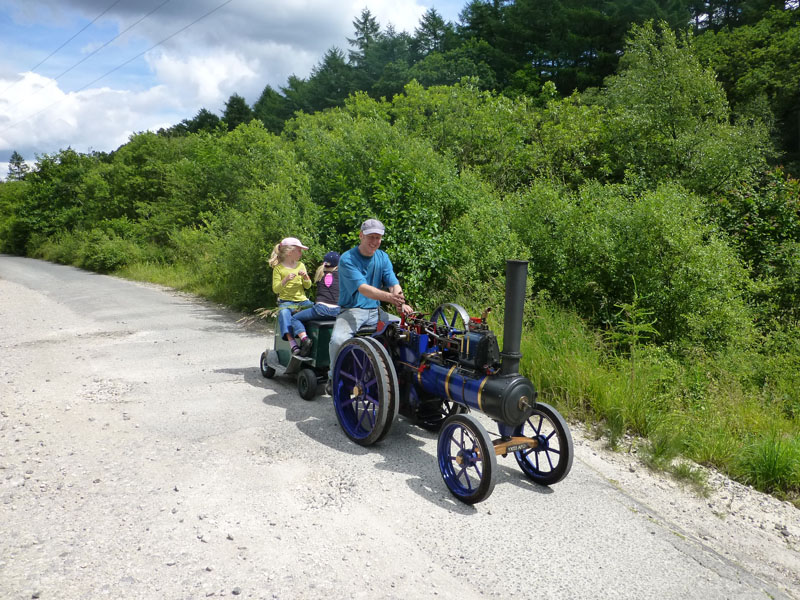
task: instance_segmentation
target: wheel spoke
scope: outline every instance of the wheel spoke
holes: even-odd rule
[[[365,417],[366,417],[370,424],[369,431],[373,428],[375,424],[375,416],[374,411],[370,410],[365,407],[362,407],[362,413],[360,418],[358,422],[358,426],[366,429],[363,424]]]
[[[540,414],[539,416],[539,421],[538,426],[533,424],[529,418],[529,422],[536,435],[540,435],[541,429],[543,422],[543,418]]]
[[[466,468],[462,468],[456,476],[456,479],[459,480],[463,478],[465,487],[471,491],[473,487],[472,482],[466,470]]]

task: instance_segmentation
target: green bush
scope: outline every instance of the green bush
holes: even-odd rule
[[[289,191],[279,185],[261,190],[250,190],[252,196],[248,210],[228,209],[211,228],[213,239],[213,280],[214,298],[236,307],[251,309],[275,305],[276,299],[272,289],[272,268],[267,264],[273,248],[282,238],[290,235],[298,237],[312,249],[303,259],[308,269],[314,269],[324,252],[317,242],[316,228],[319,221],[316,206],[306,197],[292,197]]]
[[[528,250],[511,227],[510,214],[503,201],[488,185],[484,184],[470,172],[462,174],[462,181],[475,191],[480,200],[473,202],[465,212],[450,224],[444,243],[448,249],[448,264],[446,275],[440,288],[430,289],[424,297],[430,305],[456,301],[470,309],[471,313],[490,307],[494,310],[496,319],[502,324],[504,306],[506,261],[510,259],[528,260]],[[532,288],[532,277],[528,276],[528,289]]]
[[[318,237],[325,248],[344,251],[358,244],[358,227],[365,218],[378,217],[387,227],[383,248],[390,256],[407,296],[416,304],[418,298],[428,296],[428,290],[443,288],[448,272],[453,268],[452,247],[447,236],[447,227],[473,205],[484,201],[483,187],[476,187],[474,178],[461,179],[451,159],[438,155],[427,142],[390,125],[381,117],[355,117],[337,109],[309,116],[304,115],[287,124],[286,133],[293,140],[298,156],[308,167],[311,195],[322,210]]]
[[[101,230],[93,229],[85,236],[78,260],[77,266],[101,273],[110,273],[130,263],[140,259],[141,255],[140,249],[134,242],[114,236],[110,236]]]
[[[773,320],[788,323],[800,321],[800,181],[788,178],[781,169],[765,173],[758,184],[743,183],[724,192],[707,201],[709,215],[731,238],[740,255],[760,284],[755,290],[763,322],[768,325]]]
[[[546,182],[540,182],[509,202],[514,230],[529,248],[538,287],[549,291],[557,302],[577,307],[579,312],[598,326],[614,326],[618,318],[616,306],[632,302],[636,282],[641,307],[652,313],[661,341],[668,342],[686,340],[708,347],[733,343],[746,344],[752,341],[752,317],[743,296],[747,283],[747,273],[739,263],[734,250],[703,221],[698,199],[679,187],[665,186],[637,198],[628,196],[626,188],[596,184],[584,186],[576,194]]]

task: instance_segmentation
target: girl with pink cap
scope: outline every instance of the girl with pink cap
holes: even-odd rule
[[[289,343],[293,354],[307,355],[313,343],[304,330],[297,333],[301,343],[298,345],[291,327],[292,314],[302,309],[312,307],[313,303],[308,299],[305,292],[311,287],[311,280],[304,265],[301,261],[302,251],[309,249],[294,237],[287,237],[275,245],[268,263],[273,269],[273,290],[277,297],[278,312],[277,314],[281,337]]]

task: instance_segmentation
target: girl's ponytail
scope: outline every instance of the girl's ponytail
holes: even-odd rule
[[[268,263],[272,268],[276,267],[280,261],[279,256],[281,244],[280,242],[275,245],[273,249],[270,257]]]

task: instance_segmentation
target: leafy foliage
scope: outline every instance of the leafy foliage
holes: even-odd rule
[[[732,343],[746,343],[751,340],[750,314],[745,298],[747,275],[730,246],[702,221],[702,211],[696,199],[679,187],[665,186],[635,199],[629,197],[625,188],[587,185],[574,194],[543,182],[520,194],[508,207],[513,213],[513,228],[528,247],[538,285],[559,302],[573,306],[599,326],[618,324],[613,307],[631,303],[634,296],[631,281],[636,280],[641,306],[652,313],[658,323],[662,339],[669,342],[685,339],[709,348]]]
[[[602,102],[615,111],[614,130],[616,163],[626,165],[629,178],[653,182],[677,180],[693,191],[704,193],[713,192],[742,179],[748,179],[762,167],[766,149],[766,128],[756,121],[740,125],[729,125],[729,111],[724,92],[712,71],[703,68],[693,54],[689,38],[680,39],[662,23],[658,31],[649,23],[642,26],[634,26],[622,61],[620,74],[609,79]]]
[[[322,114],[299,117],[287,127],[298,156],[307,166],[311,182],[311,195],[323,210],[324,216],[320,239],[326,248],[343,251],[356,244],[358,227],[364,219],[373,216],[381,219],[388,229],[383,244],[390,253],[397,272],[409,297],[414,298],[428,287],[441,285],[451,264],[444,224],[454,220],[468,206],[478,200],[477,192],[460,179],[451,161],[436,154],[427,142],[404,133],[381,118],[357,118],[343,111],[335,110]]]

